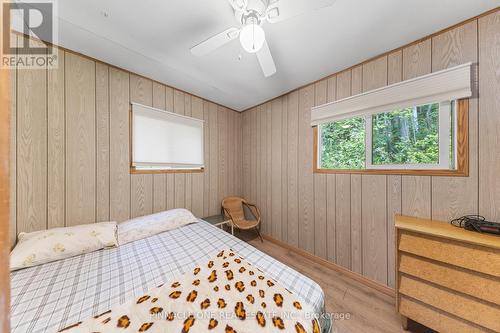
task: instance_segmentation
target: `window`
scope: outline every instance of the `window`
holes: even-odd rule
[[[131,173],[177,172],[198,172],[203,170],[204,166],[203,137],[203,130],[204,124],[203,120],[185,116],[133,103],[132,105],[131,124]]]
[[[340,172],[348,170],[352,172],[398,173],[403,174],[415,171],[426,171],[430,174],[434,171],[438,174],[442,172],[454,172],[458,175],[466,175],[466,169],[467,122],[468,100],[429,103],[358,117],[348,118],[320,124],[315,130],[315,138],[317,145],[315,152],[315,172],[336,171]]]
[[[311,124],[314,136],[314,172],[323,173],[366,173],[468,176],[468,103],[475,87],[471,73],[472,62],[464,64],[368,91],[319,106],[311,107]]]

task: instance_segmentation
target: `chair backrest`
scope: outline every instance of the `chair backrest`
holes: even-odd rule
[[[230,212],[233,217],[236,221],[244,220],[245,216],[243,206],[243,202],[244,204],[245,200],[239,197],[228,197],[222,200],[222,207]],[[224,215],[228,218],[230,217],[224,212]]]

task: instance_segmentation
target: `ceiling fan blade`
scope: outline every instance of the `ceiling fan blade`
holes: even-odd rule
[[[241,12],[245,10],[247,6],[248,2],[248,0],[229,0],[229,2],[235,11],[239,11]]]
[[[266,15],[267,19],[270,23],[276,23],[302,14],[307,12],[316,10],[331,6],[337,0],[276,0],[269,5]]]
[[[197,45],[191,48],[191,53],[196,56],[203,56],[213,51],[236,38],[239,34],[240,29],[236,28],[230,28],[226,30],[214,36],[213,36]]]
[[[265,41],[262,47],[256,54],[261,67],[265,77],[269,77],[276,73],[276,67],[267,42],[268,41]]]

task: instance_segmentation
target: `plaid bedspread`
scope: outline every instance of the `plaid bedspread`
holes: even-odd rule
[[[149,290],[181,274],[206,261],[221,249],[230,247],[293,292],[319,314],[324,312],[324,293],[315,282],[246,243],[203,221],[112,249],[99,251],[17,271],[11,273],[11,329],[12,333],[29,332],[55,332],[71,324],[103,312],[117,304],[122,304],[135,297],[139,297]]]

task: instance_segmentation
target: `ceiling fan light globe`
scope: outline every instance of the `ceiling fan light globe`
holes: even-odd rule
[[[262,47],[264,43],[265,39],[265,33],[260,25],[251,23],[243,27],[240,33],[240,42],[243,48],[249,53],[255,53],[259,51]]]

